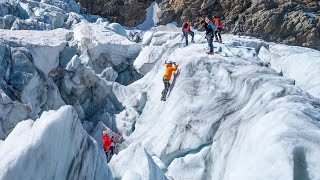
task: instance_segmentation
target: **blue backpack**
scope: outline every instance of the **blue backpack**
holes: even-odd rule
[[[211,29],[214,30],[215,29],[215,25],[211,22],[209,23],[209,27],[213,28]]]

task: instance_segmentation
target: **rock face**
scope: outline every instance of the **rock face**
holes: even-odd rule
[[[263,1],[255,0],[251,1],[247,0],[228,0],[224,1],[214,0],[158,0],[161,10],[158,15],[160,20],[159,24],[166,24],[175,21],[180,24],[185,20],[190,19],[194,23],[204,16],[210,17],[215,15],[221,17],[226,27],[225,31],[234,34],[240,33],[261,38],[268,41],[281,42],[292,45],[300,45],[320,49],[320,30],[319,26],[320,22],[320,2],[308,0],[285,1],[277,0],[271,0]],[[80,0],[81,5],[86,8],[88,12],[98,14],[107,18],[111,21],[116,21],[124,24],[128,26],[134,26],[140,23],[145,16],[145,9],[150,4],[150,0],[143,3],[138,3],[134,1],[117,3],[113,1],[107,3],[97,0],[94,1]]]
[[[144,20],[146,16],[146,8],[151,5],[153,1],[151,0],[107,0],[109,1],[97,0],[94,1],[90,0],[77,0],[85,10],[87,12],[94,14],[100,15],[104,17],[109,18],[107,19],[114,22],[118,22],[127,26],[135,26],[142,23]]]
[[[300,45],[320,49],[320,27],[319,29],[320,18],[319,14],[320,10],[320,2],[305,0],[289,1],[273,0],[263,1],[255,0],[251,1],[245,0],[229,0],[225,1],[211,0],[199,0],[195,1],[191,0],[184,1],[176,0],[164,0],[161,4],[162,13],[160,15],[160,23],[165,24],[169,22],[176,21],[180,23],[180,25],[183,20],[190,19],[194,22],[205,15],[212,16],[219,16],[224,22],[227,32],[236,34],[242,31],[243,34],[258,37],[268,41],[281,42],[293,45]]]
[[[191,19],[196,20],[204,15],[215,15],[223,18],[226,27],[226,31],[233,33],[238,33],[243,30],[243,34],[259,37],[269,41],[282,42],[287,44],[308,46],[319,49],[320,47],[320,31],[319,27],[320,19],[319,13],[320,7],[320,2],[304,1],[300,0],[292,2],[288,2],[279,0],[265,1],[260,1],[256,0],[250,1],[245,0],[229,1],[214,1],[200,0],[193,3],[187,3],[184,1],[164,1],[161,6],[164,11],[160,16],[163,24],[175,20],[179,22],[186,19]]]

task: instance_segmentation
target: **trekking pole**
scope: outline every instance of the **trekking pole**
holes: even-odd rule
[[[197,43],[201,43],[200,42],[206,34],[204,34],[198,41]]]

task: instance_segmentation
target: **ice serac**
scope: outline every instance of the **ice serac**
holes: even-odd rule
[[[1,51],[0,62],[1,66],[0,71],[0,86],[2,94],[2,100],[0,104],[2,108],[0,121],[1,127],[7,136],[19,121],[30,118],[36,119],[41,112],[50,109],[56,109],[65,104],[61,98],[56,85],[47,76],[42,70],[51,69],[50,63],[43,62],[43,56],[36,55],[38,52],[44,55],[44,53],[40,50],[45,50],[41,44],[33,44],[32,39],[24,38],[17,33],[13,33],[9,36],[9,31],[5,30],[0,30],[4,34],[0,43],[0,53]],[[52,47],[52,56],[59,56],[60,52],[56,51]],[[41,41],[39,37],[36,41]],[[20,47],[25,45],[27,47]],[[48,58],[51,62],[52,59]],[[6,137],[1,137],[1,139],[5,138]],[[54,59],[55,61],[59,62],[59,61]],[[38,67],[36,64],[38,61]]]
[[[319,77],[320,71],[320,52],[312,49],[300,47],[295,47],[284,45],[270,43],[269,48],[262,48],[259,53],[259,57],[264,61],[271,64],[270,66],[278,71],[283,73],[283,75],[291,78],[296,80],[298,86],[312,95],[316,97],[320,98],[320,81]]]
[[[29,120],[23,121],[19,123],[5,141],[1,143],[0,155],[1,159],[0,168],[0,179],[49,179],[53,178],[60,179],[113,179],[111,172],[106,162],[105,156],[102,150],[98,146],[96,142],[85,132],[77,116],[77,114],[71,106],[62,106],[59,110],[55,111],[44,112],[41,117],[35,121]]]
[[[166,177],[161,170],[153,160],[149,153],[148,154],[147,150],[142,147],[141,144],[131,144],[129,147],[122,151],[117,155],[113,157],[110,163],[110,165],[116,178],[120,178],[124,176],[126,178],[130,179],[129,177],[135,176],[134,177],[147,180],[147,179],[158,180],[164,180],[168,179]]]
[[[173,51],[174,48],[180,47],[180,44],[175,43],[173,42],[178,42],[181,40],[178,32],[168,32],[161,30],[161,27],[157,28],[155,28],[151,30],[144,33],[142,44],[145,46],[142,50],[139,55],[134,62],[134,66],[137,71],[142,74],[145,75],[150,71],[151,71],[155,64],[159,61],[164,58]],[[176,61],[177,56],[176,58],[172,59],[172,61]],[[178,28],[174,28],[175,30]]]
[[[217,45],[222,51],[212,56],[205,55],[207,44],[192,44],[187,47],[174,46],[170,49],[165,49],[162,57],[142,79],[129,86],[138,92],[145,91],[148,97],[142,113],[136,120],[135,128],[125,144],[139,144],[154,156],[159,158],[165,166],[166,175],[175,179],[231,179],[302,179],[319,179],[320,130],[319,125],[320,104],[318,100],[295,85],[294,80],[281,76],[273,69],[265,66],[258,56],[255,42],[243,44],[236,44],[232,36],[224,36],[224,44]],[[163,65],[166,60],[175,60],[180,66],[180,74],[177,78],[168,100],[164,102],[160,101],[163,84],[161,80],[165,70]],[[125,161],[127,157],[123,154],[112,160],[112,169],[117,169],[117,162]],[[153,57],[149,54],[145,52],[146,57]],[[201,38],[201,34],[195,38]],[[249,38],[244,37],[249,42]],[[149,62],[148,58],[144,61]]]
[[[153,27],[156,26],[159,21],[158,17],[158,13],[161,11],[157,2],[155,0],[147,9],[147,15],[146,20],[141,24],[136,27],[137,28],[145,31],[148,30]]]
[[[0,29],[23,30],[50,30],[60,28],[65,28],[70,29],[73,25],[78,23],[82,21],[86,21],[82,15],[78,14],[80,10],[80,6],[73,0],[39,0],[35,1],[31,0],[15,1],[17,0],[7,0],[3,1],[0,1]]]
[[[33,58],[33,62],[36,67],[47,75],[48,73],[59,65],[59,59],[60,53],[65,46],[67,45],[67,41],[72,37],[72,32],[64,29],[58,29],[50,31],[37,31],[37,32],[25,30],[24,31],[20,31],[0,30],[2,40],[12,47],[24,47],[28,49],[31,53]]]
[[[12,130],[16,125],[19,122],[23,119],[25,119],[33,117],[32,108],[30,105],[17,102],[18,101],[13,101],[1,90],[0,89],[1,94],[0,101],[0,121],[0,139],[5,139],[7,136]]]
[[[80,57],[83,63],[88,65],[94,69],[95,73],[99,74],[108,68],[112,67],[118,74],[116,81],[120,83],[125,85],[129,84],[142,77],[139,73],[137,73],[133,67],[133,63],[134,59],[138,56],[141,50],[141,46],[139,44],[129,41],[126,37],[118,35],[112,31],[106,29],[102,26],[95,24],[81,23],[75,27],[74,32],[74,39],[75,41],[81,49],[83,53]]]
[[[50,0],[41,0],[41,3],[46,3],[60,8],[67,12],[72,12],[79,13],[80,11],[80,5],[75,2],[77,1],[71,0],[52,0],[54,1]]]

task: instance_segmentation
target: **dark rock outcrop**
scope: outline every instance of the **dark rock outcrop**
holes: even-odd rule
[[[86,12],[102,16],[103,17],[107,17],[109,21],[116,22],[118,22],[124,25],[129,26],[135,26],[142,23],[146,17],[146,8],[150,6],[153,1],[154,0],[98,0],[75,0],[80,3],[85,12]]]
[[[300,45],[320,49],[320,1],[304,0],[293,0],[289,1],[275,0],[227,0],[223,1],[215,0],[189,0],[185,1],[179,0],[164,0],[161,4],[162,13],[160,15],[161,24],[165,24],[176,20],[180,24],[185,20],[191,19],[195,24],[197,21],[205,16],[219,16],[223,20],[227,32],[237,34],[240,30],[244,34],[261,38],[269,41],[280,42],[292,45]]]

